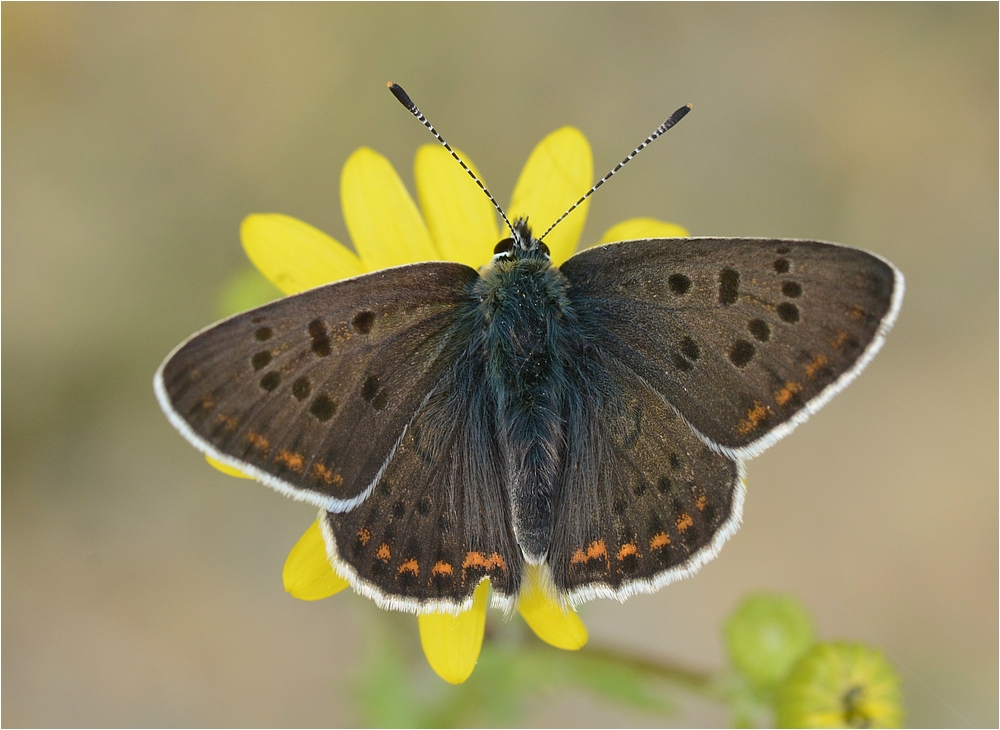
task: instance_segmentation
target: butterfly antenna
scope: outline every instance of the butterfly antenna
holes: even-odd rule
[[[634,150],[578,200],[549,227],[537,240],[541,241],[553,229],[588,198],[600,187],[646,147],[652,142],[676,124],[692,109],[692,105],[688,104],[675,112]]]
[[[400,103],[424,125],[435,137],[476,183],[486,195],[499,213],[510,230],[514,234],[514,229],[503,210],[489,191],[476,175],[456,153],[415,105],[400,85],[388,81],[387,86]]]

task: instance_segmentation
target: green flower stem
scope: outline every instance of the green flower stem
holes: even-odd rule
[[[579,655],[589,657],[591,660],[626,668],[645,676],[661,680],[713,699],[721,699],[715,688],[715,676],[707,672],[701,672],[675,664],[656,660],[608,647],[589,645],[579,651]]]

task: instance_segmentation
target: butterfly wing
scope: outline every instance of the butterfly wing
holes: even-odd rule
[[[473,346],[478,321],[473,287],[480,277],[473,269],[458,264],[428,263],[386,270],[305,292],[231,318],[192,337],[169,357],[156,376],[156,391],[167,416],[196,447],[283,492],[323,507],[324,538],[337,566],[359,591],[387,607],[413,611],[466,609],[479,582],[489,576],[500,604],[511,602],[518,591],[522,560],[514,540],[496,440],[494,407],[482,383],[482,358]]]
[[[345,511],[364,500],[398,448],[410,422],[454,358],[448,348],[457,323],[470,304],[471,290],[479,275],[472,268],[456,264],[426,263],[386,270],[314,289],[230,318],[193,336],[172,353],[158,371],[154,384],[160,404],[172,423],[200,450],[239,469],[282,492],[332,511]]]
[[[674,580],[689,575],[714,556],[725,540],[738,528],[743,500],[742,467],[738,461],[708,447],[663,399],[626,366],[612,356],[596,351],[588,362],[582,363],[577,385],[565,407],[566,445],[556,492],[555,519],[547,559],[556,588],[573,603],[597,597],[624,598],[636,592],[651,592]]]
[[[469,607],[475,587],[486,577],[490,578],[496,604],[509,606],[519,592],[522,558],[511,527],[510,502],[504,488],[504,469],[496,436],[495,402],[484,384],[484,363],[481,353],[471,349],[457,359],[421,407],[370,498],[349,512],[325,514],[324,533],[330,550],[356,590],[376,600],[382,607],[419,612],[438,610],[455,611]]]
[[[753,456],[793,429],[849,382],[876,353],[897,315],[903,292],[903,277],[889,262],[863,251],[815,241],[693,238],[631,241],[591,248],[569,259],[560,269],[571,282],[570,298],[591,319],[597,339],[617,358],[674,407],[704,438],[734,456]]]
[[[753,455],[794,428],[853,378],[875,354],[901,306],[903,278],[892,265],[870,254],[837,245],[805,241],[702,239],[670,239],[626,242],[593,248],[572,257],[560,269],[570,282],[569,299],[590,343],[587,357],[580,359],[563,415],[568,430],[556,495],[555,519],[547,560],[556,588],[573,603],[600,596],[623,598],[636,592],[649,592],[697,570],[739,526],[743,497],[741,458]]]

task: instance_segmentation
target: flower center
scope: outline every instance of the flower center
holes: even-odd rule
[[[866,728],[870,726],[870,717],[859,706],[863,697],[864,688],[858,684],[848,689],[842,696],[842,703],[846,725],[853,728]]]

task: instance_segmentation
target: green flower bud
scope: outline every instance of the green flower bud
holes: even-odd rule
[[[730,617],[725,626],[725,640],[732,664],[756,686],[763,689],[773,687],[784,679],[796,661],[806,652],[813,642],[813,628],[809,616],[797,601],[791,598],[771,595],[759,595],[748,598]]]
[[[817,645],[798,661],[783,684],[778,690],[775,708],[777,727],[834,728],[892,728],[901,726],[903,718],[902,702],[898,677],[882,653],[858,643],[831,642]]]

